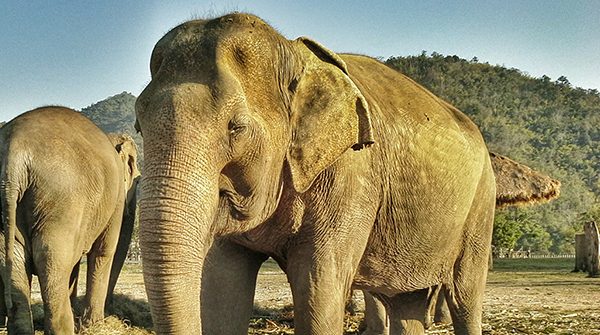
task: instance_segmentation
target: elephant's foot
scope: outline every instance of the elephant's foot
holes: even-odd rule
[[[26,319],[28,318],[13,320],[12,318],[8,318],[7,323],[7,328],[8,334],[34,334],[34,332],[33,323],[31,319]]]
[[[104,320],[104,313],[102,312],[97,312],[96,309],[93,310],[87,307],[84,311],[82,318],[82,326],[85,328],[92,326],[94,324],[105,321]]]

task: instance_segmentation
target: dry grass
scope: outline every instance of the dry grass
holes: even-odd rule
[[[520,334],[600,334],[600,278],[588,278],[582,273],[570,273],[574,259],[557,260],[547,259],[525,260],[501,260],[495,264],[495,271],[489,275],[484,306],[483,335]],[[103,322],[81,332],[87,335],[121,334],[132,335],[142,335],[153,334],[148,305],[145,299],[140,267],[133,265],[127,265],[118,285],[118,291],[112,315]],[[259,275],[256,302],[255,315],[251,320],[249,334],[293,334],[293,312],[291,308],[291,297],[286,278],[273,263],[267,263]],[[344,334],[359,334],[361,321],[363,316],[360,298],[358,312],[354,315],[347,314]],[[435,325],[427,334],[453,334],[451,325]],[[34,316],[37,328],[41,330],[43,317],[41,303],[34,304]],[[39,299],[39,291],[34,293],[34,299]]]
[[[542,203],[557,198],[560,194],[561,182],[532,169],[507,157],[490,152],[489,153],[496,180],[496,203],[497,207],[503,207],[517,205],[529,205],[537,203]]]

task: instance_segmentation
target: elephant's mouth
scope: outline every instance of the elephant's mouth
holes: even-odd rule
[[[235,190],[232,180],[226,176],[221,174],[219,182],[219,194],[220,200],[219,202],[220,206],[225,205],[229,210],[229,215],[234,219],[238,221],[245,221],[250,219],[253,215],[249,205],[251,196],[244,196]]]
[[[247,195],[237,191],[231,179],[226,176],[221,175],[219,182],[219,198],[220,213],[227,212],[230,219],[239,222],[243,221],[246,229],[251,229],[257,224],[266,220],[272,213],[278,204],[282,194],[283,184],[280,180],[278,187],[270,192],[259,192],[252,189]]]

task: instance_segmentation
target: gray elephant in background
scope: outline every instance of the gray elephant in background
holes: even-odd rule
[[[112,264],[106,301],[106,306],[110,305],[113,301],[114,291],[120,273],[125,262],[132,236],[137,208],[137,187],[140,177],[139,170],[136,170],[135,176],[127,193],[123,215],[123,222],[119,236],[119,240]],[[137,146],[132,137],[126,134],[108,133],[108,137],[120,156],[124,166],[128,166],[133,163],[128,162],[129,159],[135,159],[137,169]],[[73,303],[77,296],[77,282],[79,275],[79,264],[77,264],[72,275],[73,282],[71,286],[71,302]],[[134,157],[128,153],[136,153]]]
[[[136,147],[131,138],[119,136],[108,136],[82,114],[64,107],[43,107],[25,113],[15,118],[0,129],[1,189],[3,228],[5,244],[5,265],[2,278],[4,285],[4,301],[9,322],[9,333],[33,334],[30,306],[31,274],[38,275],[44,306],[44,329],[47,334],[74,334],[74,319],[69,298],[75,287],[81,256],[87,254],[87,278],[83,322],[87,325],[103,319],[105,302],[110,281],[115,281],[126,255],[134,217],[127,202],[134,199],[134,188],[138,175]]]
[[[356,55],[338,55],[307,37],[289,41],[255,15],[233,14],[210,20],[196,20],[183,23],[166,34],[154,47],[150,65],[152,79],[136,101],[137,125],[143,136],[145,161],[140,203],[140,237],[145,285],[157,334],[246,334],[258,268],[267,255],[275,258],[286,273],[293,294],[295,331],[299,334],[342,334],[345,301],[351,288],[364,289],[376,294],[390,306],[410,306],[410,313],[395,313],[396,330],[422,334],[428,287],[442,284],[452,298],[450,306],[457,334],[480,334],[483,299],[495,205],[495,181],[487,148],[477,126],[465,115],[408,78],[373,59]]]

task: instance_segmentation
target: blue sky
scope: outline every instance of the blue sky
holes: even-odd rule
[[[561,75],[566,76],[574,86],[600,89],[600,3],[596,1],[558,0],[536,1],[523,0],[491,1],[353,1],[295,1],[275,0],[253,1],[194,1],[188,0],[150,1],[36,1],[2,0],[0,4],[0,120],[8,120],[25,111],[42,105],[59,104],[79,109],[125,90],[137,96],[150,79],[148,66],[151,50],[158,39],[172,27],[191,18],[220,15],[232,11],[250,12],[259,15],[290,39],[309,35],[334,51],[359,53],[377,57],[416,55],[425,50],[471,59],[476,56],[481,61],[519,69],[535,77],[546,75],[554,80]]]

